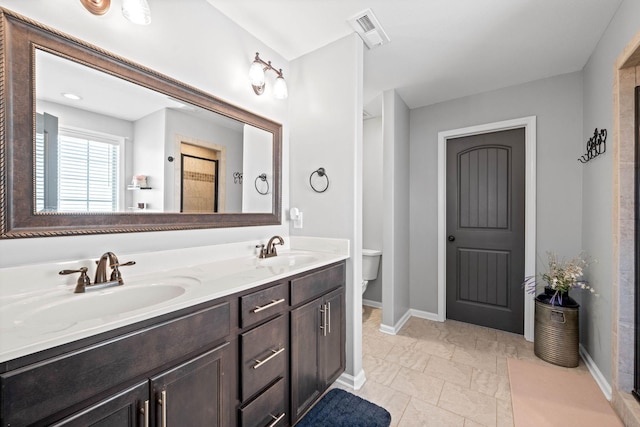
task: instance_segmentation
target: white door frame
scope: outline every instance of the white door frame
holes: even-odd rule
[[[536,116],[530,116],[516,119],[439,132],[438,137],[438,276],[438,309],[437,316],[439,321],[444,321],[446,317],[446,144],[448,139],[512,129],[525,128],[525,277],[535,275],[536,231]],[[526,340],[533,341],[534,313],[534,297],[525,292],[524,305],[524,336]]]

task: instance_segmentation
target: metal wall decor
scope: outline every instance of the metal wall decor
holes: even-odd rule
[[[234,172],[233,175],[234,180],[234,184],[242,184],[243,178],[243,173],[241,172]]]
[[[596,127],[593,137],[588,140],[586,144],[586,153],[577,159],[583,164],[606,152],[606,146],[607,130],[602,128],[599,132]]]
[[[310,174],[309,183],[311,187],[314,191],[318,193],[322,193],[326,191],[328,189],[329,185],[329,179],[324,168],[322,166]],[[323,189],[319,189],[314,186],[313,182],[313,178],[316,174],[319,178],[323,178],[327,181]]]
[[[269,192],[269,184],[268,182],[266,173],[263,173],[257,177],[256,178],[254,182],[254,186],[255,186],[257,192],[262,195],[267,195]],[[263,193],[258,187],[258,180],[260,180],[266,183],[266,189]]]

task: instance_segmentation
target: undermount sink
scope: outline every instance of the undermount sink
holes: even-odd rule
[[[198,279],[184,276],[161,279],[149,283],[141,282],[130,285],[119,286],[77,294],[66,292],[53,297],[49,296],[41,301],[37,299],[32,300],[26,309],[15,307],[17,312],[12,318],[14,326],[37,329],[43,333],[47,333],[64,330],[80,322],[94,320],[101,320],[105,321],[139,309],[152,307],[176,298],[188,292],[190,287],[200,283]]]
[[[308,264],[316,261],[319,259],[315,256],[307,253],[289,252],[285,252],[273,257],[269,258],[259,259],[259,265],[274,267],[294,266],[298,266]]]

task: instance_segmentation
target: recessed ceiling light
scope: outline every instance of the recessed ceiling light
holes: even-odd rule
[[[78,95],[71,93],[62,93],[62,97],[63,96],[68,99],[75,100],[80,100],[83,98]]]

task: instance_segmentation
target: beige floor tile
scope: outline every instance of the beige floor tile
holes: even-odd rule
[[[407,406],[412,398],[408,395],[397,391],[389,387],[377,383],[373,381],[367,381],[361,389],[354,393],[363,398],[364,399],[371,401],[384,408],[391,414],[391,427],[397,426],[404,413]]]
[[[412,398],[409,403],[405,411],[403,416],[398,425],[400,427],[420,427],[424,426],[431,427],[464,427],[464,418],[460,416],[415,398]]]
[[[473,349],[464,349],[457,346],[451,359],[451,360],[474,367],[478,369],[482,369],[493,373],[497,373],[497,356],[489,353],[483,352]]]
[[[496,416],[497,406],[496,399],[481,393],[450,383],[445,383],[437,406],[450,411],[481,424],[485,426],[496,426]]]
[[[440,340],[432,338],[425,338],[418,341],[413,349],[446,359],[450,359],[453,355],[456,348],[454,344],[444,342]]]
[[[504,331],[496,331],[496,341],[508,344],[517,345],[523,344],[528,342],[524,339],[524,335],[521,335]]]
[[[373,336],[369,335],[363,335],[362,340],[362,344],[363,354],[367,354],[374,355],[379,358],[383,359],[390,351],[394,346],[390,339],[393,338],[384,334],[380,333],[380,335]]]
[[[398,336],[406,336],[420,339],[431,338],[435,339],[439,338],[442,333],[442,331],[434,324],[438,322],[434,322],[413,317],[407,321],[398,334]]]
[[[394,346],[385,358],[385,360],[407,368],[422,372],[426,366],[428,361],[429,361],[430,355],[424,352],[415,351],[415,342],[413,345],[405,346],[400,345]]]
[[[440,358],[436,356],[432,356],[426,366],[424,373],[467,388],[470,386],[473,368],[467,365]]]
[[[487,427],[482,424],[476,422],[468,418],[465,418],[465,420],[464,427]]]
[[[477,369],[473,369],[473,373],[472,375],[470,389],[511,403],[511,394],[508,376],[499,375],[489,372]]]
[[[442,341],[448,343],[455,345],[462,348],[472,349],[476,348],[477,337],[473,333],[469,332],[462,333],[457,331],[453,333],[448,333],[442,337]]]
[[[501,356],[497,356],[497,363],[496,372],[498,375],[507,376],[508,378],[508,372],[507,357]]]
[[[444,384],[443,380],[429,375],[406,368],[401,368],[391,383],[391,387],[396,390],[407,394],[434,405],[438,402],[439,396]]]
[[[363,368],[365,372],[365,375],[368,381],[372,381],[386,386],[390,385],[400,370],[401,366],[391,362],[366,354],[363,357]]]
[[[497,356],[512,357],[517,357],[517,346],[513,344],[506,343],[497,341],[493,341],[481,339],[477,339],[476,346],[476,350],[493,354]]]
[[[514,420],[513,416],[512,403],[501,400],[497,400],[497,427],[514,427]]]

